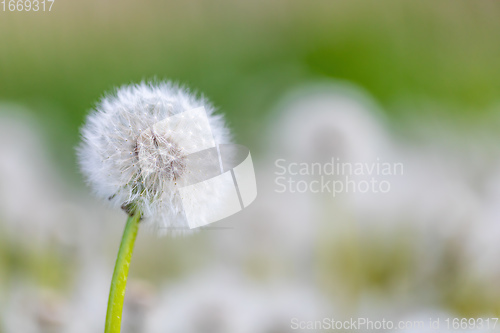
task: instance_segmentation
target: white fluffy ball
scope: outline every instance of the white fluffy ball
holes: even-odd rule
[[[103,98],[89,115],[81,131],[82,142],[78,149],[78,155],[82,171],[97,196],[106,200],[113,206],[128,209],[135,206],[143,213],[143,223],[164,233],[170,231],[179,232],[188,229],[181,200],[177,191],[179,185],[191,171],[185,159],[189,154],[218,144],[231,143],[230,134],[221,115],[214,113],[214,107],[203,97],[199,98],[185,89],[170,82],[164,83],[143,83],[136,85],[123,86],[114,93]],[[214,201],[214,190],[196,194],[207,201]]]

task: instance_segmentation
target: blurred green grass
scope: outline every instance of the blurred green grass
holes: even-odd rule
[[[24,13],[0,12],[0,100],[28,105],[46,129],[53,145],[53,154],[69,175],[76,171],[73,148],[78,143],[78,129],[90,107],[107,91],[118,85],[155,77],[173,79],[205,93],[226,115],[239,140],[253,149],[259,148],[257,138],[265,127],[266,115],[282,94],[299,84],[319,79],[332,78],[351,81],[368,90],[385,108],[392,119],[397,119],[403,111],[394,106],[403,99],[408,101],[433,100],[460,106],[443,112],[444,117],[475,119],[486,113],[486,109],[497,102],[500,89],[500,3],[493,1],[387,1],[317,0],[304,2],[299,0],[251,1],[185,1],[114,2],[93,0],[82,2],[55,2],[52,12]],[[417,107],[418,116],[425,117],[425,112]]]

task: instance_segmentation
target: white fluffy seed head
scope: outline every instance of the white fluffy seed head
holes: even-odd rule
[[[196,170],[191,170],[186,158],[190,154],[217,145],[231,142],[230,134],[221,115],[214,114],[214,107],[204,98],[191,93],[186,89],[170,82],[164,83],[143,83],[136,85],[123,86],[114,93],[103,98],[89,115],[81,131],[83,141],[78,148],[78,156],[82,171],[97,196],[106,200],[114,207],[137,207],[143,213],[143,223],[163,233],[178,233],[188,229],[186,218],[183,212],[182,202],[177,190],[185,177]],[[212,191],[196,194],[211,203],[217,199]]]

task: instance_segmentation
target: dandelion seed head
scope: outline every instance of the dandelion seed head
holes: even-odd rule
[[[81,131],[83,141],[78,148],[78,156],[83,174],[97,196],[107,200],[112,206],[126,209],[135,206],[143,212],[143,223],[157,229],[184,230],[187,226],[180,197],[175,185],[190,173],[190,166],[186,158],[192,153],[218,145],[231,142],[230,134],[221,115],[214,113],[214,108],[206,99],[170,82],[156,83],[144,83],[120,87],[112,94],[105,96],[88,116],[86,122]],[[214,192],[210,190],[207,194],[207,203],[210,195],[213,201]]]

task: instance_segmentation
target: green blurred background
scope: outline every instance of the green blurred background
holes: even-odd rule
[[[497,101],[500,88],[500,4],[496,1],[354,1],[350,0],[316,1],[277,0],[273,1],[90,1],[70,2],[56,1],[51,12],[0,12],[0,99],[32,106],[41,122],[49,128],[55,156],[73,173],[74,169],[73,148],[78,140],[78,129],[86,113],[101,96],[115,86],[152,78],[173,79],[205,93],[225,113],[239,140],[253,148],[257,148],[250,138],[261,129],[264,117],[279,95],[298,84],[327,77],[354,82],[369,91],[396,121],[406,112],[442,114],[468,121],[488,115],[488,108]],[[428,100],[438,101],[447,107],[425,112],[417,106]],[[415,105],[411,111],[395,107],[402,101]]]

